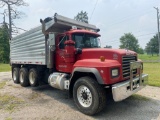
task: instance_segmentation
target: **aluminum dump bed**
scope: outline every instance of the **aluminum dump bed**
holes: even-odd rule
[[[46,33],[51,32],[56,33],[60,33],[71,29],[73,27],[71,26],[76,26],[78,28],[83,28],[90,29],[96,31],[98,31],[97,30],[96,26],[85,23],[80,22],[66,17],[60,16],[62,15],[55,14],[53,18],[48,22],[44,23],[44,24],[39,26],[13,38],[10,43],[10,58],[11,64],[34,64],[47,65],[48,47],[47,42],[45,42],[45,39],[44,30]]]
[[[33,29],[18,36],[13,38],[10,43],[10,58],[11,64],[39,64],[46,65],[45,54],[45,38],[43,32],[42,34],[42,30],[41,26],[38,27]]]

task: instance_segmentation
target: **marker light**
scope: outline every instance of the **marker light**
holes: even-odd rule
[[[103,63],[105,61],[105,57],[104,56],[100,56],[100,59]]]

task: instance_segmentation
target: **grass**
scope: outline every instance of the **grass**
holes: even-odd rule
[[[155,55],[151,56],[152,55],[142,54],[138,54],[138,58],[142,60],[143,61],[155,61],[159,60],[159,56]]]
[[[32,92],[28,99],[32,100],[37,98],[41,95],[39,93],[33,92]]]
[[[0,82],[0,89],[1,89],[6,85],[6,81],[2,81],[4,82]]]
[[[24,102],[20,99],[16,97],[10,95],[4,94],[6,95],[1,95],[0,93],[0,109],[3,109],[9,112],[13,112],[18,105],[22,103]]]
[[[0,72],[4,72],[11,71],[11,66],[8,64],[4,64],[0,63]]]
[[[155,86],[160,87],[160,63],[155,63],[157,62],[153,63],[146,63],[142,64],[144,65],[144,68],[143,72],[149,74],[149,79],[148,84],[152,86]]]
[[[150,99],[148,98],[147,97],[136,94],[134,94],[129,98],[132,98],[138,100],[142,100],[146,101]]]
[[[12,120],[12,118],[8,117],[9,118],[5,118],[5,120]]]

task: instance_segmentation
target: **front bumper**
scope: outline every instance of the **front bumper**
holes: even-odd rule
[[[132,71],[135,67],[137,68],[141,68],[141,64],[137,62],[133,62],[135,63],[131,63],[130,78],[129,80],[122,82],[112,85],[112,93],[114,101],[119,102],[117,101],[121,101],[125,99],[133,94],[137,92],[143,88],[145,87],[148,82],[148,74],[142,74],[140,71],[140,75],[134,78],[133,77]]]

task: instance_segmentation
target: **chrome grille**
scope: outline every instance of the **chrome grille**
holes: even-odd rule
[[[130,76],[130,62],[132,62],[137,61],[137,57],[135,56],[123,56],[122,59],[122,68],[123,74],[123,78],[126,78]],[[133,71],[133,75],[137,73],[137,69],[134,69]]]

